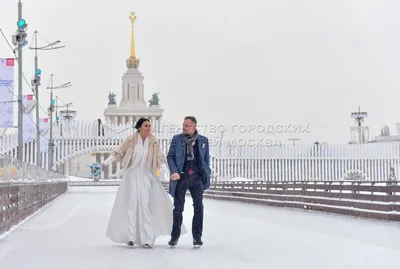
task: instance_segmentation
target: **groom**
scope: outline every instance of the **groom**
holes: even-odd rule
[[[169,245],[174,247],[177,243],[181,232],[181,227],[183,219],[182,215],[184,207],[186,191],[189,190],[193,200],[194,214],[192,224],[193,246],[198,247],[204,243],[201,241],[203,226],[203,194],[204,190],[208,189],[210,185],[210,176],[211,170],[209,166],[209,145],[208,138],[199,134],[196,128],[197,122],[196,117],[188,116],[184,118],[183,129],[183,133],[173,137],[167,157],[168,164],[171,173],[169,191],[174,200],[173,221],[173,225]]]

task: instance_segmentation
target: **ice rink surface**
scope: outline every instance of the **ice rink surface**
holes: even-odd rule
[[[205,200],[205,214],[203,238],[204,246],[199,249],[193,249],[191,234],[186,234],[182,236],[177,247],[171,249],[167,244],[169,236],[158,238],[153,249],[146,249],[136,246],[116,245],[105,236],[105,232],[116,192],[117,187],[71,187],[68,192],[0,238],[0,269],[128,269],[132,268],[199,269],[223,269],[250,268],[291,269],[295,268],[314,269],[378,269],[400,268],[400,225],[386,222],[357,219],[349,217],[223,201]],[[184,215],[184,223],[190,230],[193,211],[191,198],[187,197]]]

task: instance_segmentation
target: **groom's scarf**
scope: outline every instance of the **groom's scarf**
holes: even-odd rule
[[[185,140],[187,147],[187,160],[194,160],[194,152],[193,145],[194,143],[198,137],[198,132],[196,129],[195,132],[191,135],[185,135]]]

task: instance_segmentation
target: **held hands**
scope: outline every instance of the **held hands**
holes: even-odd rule
[[[105,164],[103,163],[101,165],[103,171],[105,168]]]
[[[173,180],[176,181],[174,180],[179,180],[180,178],[179,174],[177,173],[173,173],[173,175],[172,173],[170,177],[172,181]]]

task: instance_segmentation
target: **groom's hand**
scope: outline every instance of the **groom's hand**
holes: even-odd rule
[[[178,173],[175,173],[171,174],[170,178],[173,180],[179,180],[180,178],[180,177]]]

